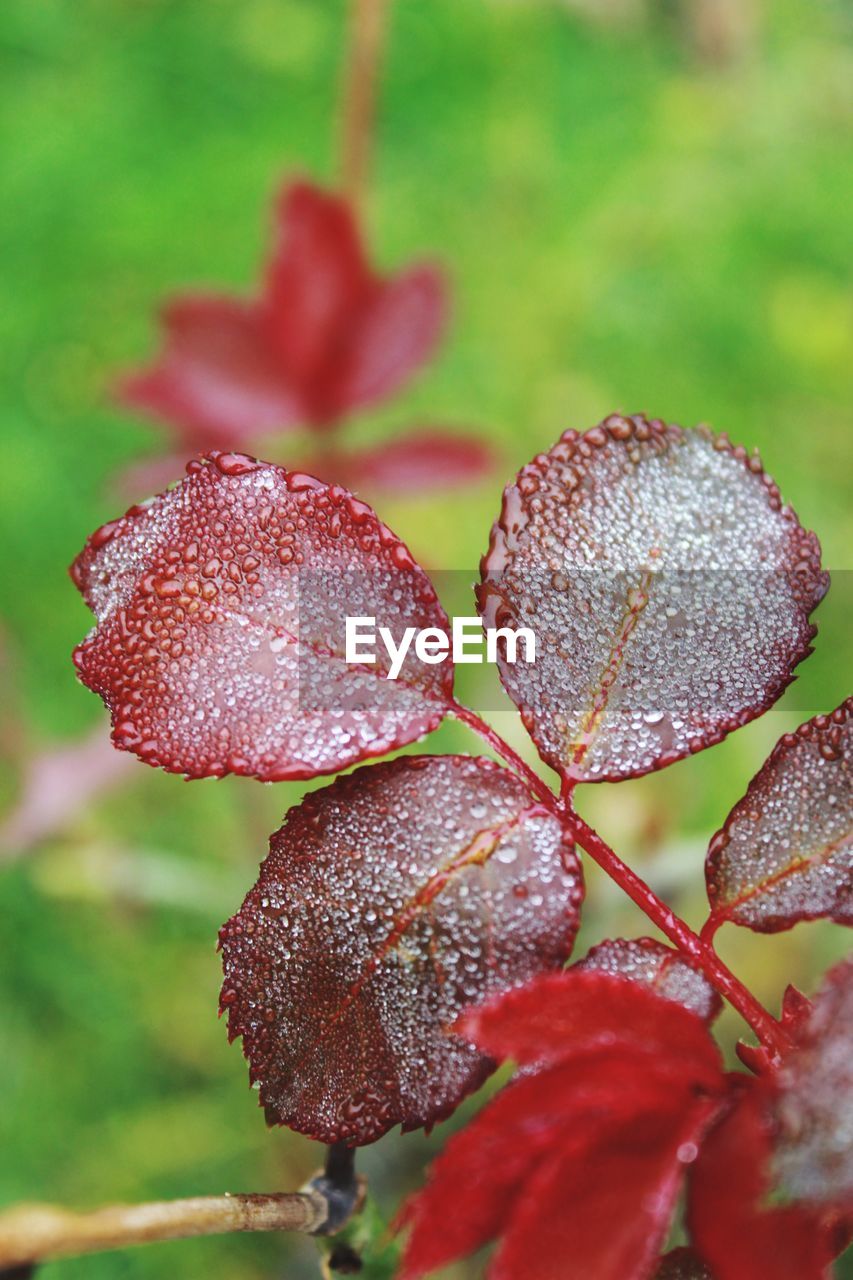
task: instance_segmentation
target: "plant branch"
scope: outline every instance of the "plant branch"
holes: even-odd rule
[[[342,110],[340,167],[342,189],[356,208],[361,205],[370,164],[375,115],[378,73],[384,47],[390,0],[351,0],[349,41],[346,61]]]
[[[640,908],[677,948],[693,959],[712,985],[741,1015],[762,1043],[777,1057],[781,1057],[789,1047],[782,1027],[728,968],[706,941],[692,931],[684,922],[606,843],[590,826],[572,810],[568,810],[567,815],[577,842]]]
[[[762,1043],[777,1057],[781,1057],[789,1046],[782,1027],[728,968],[709,944],[707,932],[700,937],[607,845],[605,841],[576,814],[571,806],[572,784],[565,783],[559,800],[546,784],[497,733],[474,712],[458,703],[453,703],[452,714],[475,731],[527,781],[536,796],[572,828],[574,838],[676,947],[695,962],[712,985],[741,1015]]]
[[[549,807],[556,810],[557,798],[552,790],[501,736],[474,711],[457,702],[452,702],[450,709],[451,714],[474,731],[526,781],[537,798]]]
[[[174,1239],[239,1232],[277,1232],[292,1231],[320,1235],[336,1230],[362,1205],[365,1184],[352,1177],[351,1195],[334,1199],[325,1193],[320,1175],[301,1192],[264,1195],[222,1195],[134,1205],[114,1205],[83,1214],[48,1205],[22,1205],[0,1214],[0,1268]]]
[[[328,1145],[324,1170],[309,1185],[323,1196],[328,1207],[327,1219],[321,1233],[325,1235],[334,1234],[349,1220],[360,1194],[359,1183],[355,1169],[355,1149],[341,1142]]]

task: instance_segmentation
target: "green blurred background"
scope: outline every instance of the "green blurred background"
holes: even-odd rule
[[[712,751],[642,781],[590,790],[583,811],[695,925],[703,919],[702,865],[706,844],[780,733],[849,694],[851,368],[853,337],[850,267],[853,62],[850,4],[825,0],[635,0],[396,0],[384,74],[373,180],[366,211],[375,256],[388,268],[426,250],[443,258],[454,283],[454,325],[440,356],[402,399],[356,423],[352,439],[369,443],[407,422],[459,423],[493,441],[504,459],[500,471],[468,493],[386,502],[381,514],[434,568],[474,572],[506,477],[566,427],[589,427],[613,408],[710,423],[760,451],[805,524],[817,530],[836,581],[819,614],[818,648],[776,710]],[[117,469],[162,447],[156,430],[107,405],[106,379],[153,349],[153,309],[164,295],[190,283],[245,290],[255,279],[268,234],[269,198],[286,172],[335,181],[338,83],[346,32],[344,4],[310,0],[4,0],[0,14],[4,198],[0,348],[7,377],[2,408],[3,721],[1,802],[14,805],[29,757],[94,728],[102,709],[74,679],[68,653],[90,622],[65,573],[88,531],[123,507],[110,482]],[[216,930],[252,882],[269,833],[301,790],[237,780],[190,785],[137,765],[124,782],[31,849],[6,846],[0,871],[0,1202],[45,1198],[84,1208],[105,1200],[295,1187],[321,1159],[304,1138],[266,1130],[240,1054],[217,1021]],[[157,1246],[44,1267],[45,1279],[315,1276],[315,1246],[254,1236]],[[809,991],[849,939],[832,925],[805,925],[769,939],[724,928],[720,952],[774,1009],[789,979]],[[389,1212],[449,1129],[432,1136],[389,1137],[361,1161]],[[607,934],[647,932],[641,917],[592,871],[581,948]],[[513,711],[501,707],[486,677],[466,675],[465,696],[479,701],[513,744],[530,754]],[[446,725],[427,749],[478,749],[464,729]],[[727,1014],[720,1031],[729,1047],[743,1027]],[[286,463],[289,442],[267,452]]]

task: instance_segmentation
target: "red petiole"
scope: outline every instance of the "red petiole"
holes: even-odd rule
[[[564,787],[562,798],[558,797],[524,760],[487,724],[474,711],[454,703],[452,709],[455,717],[473,730],[517,772],[524,778],[535,795],[570,828],[574,839],[679,950],[694,962],[713,986],[744,1019],[764,1046],[777,1058],[782,1058],[789,1046],[782,1027],[721,960],[708,941],[696,934],[610,847],[571,807],[571,787]]]

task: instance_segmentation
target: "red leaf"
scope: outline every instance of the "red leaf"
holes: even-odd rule
[[[344,199],[302,181],[284,187],[278,201],[277,244],[267,272],[264,305],[266,324],[288,375],[296,382],[312,386],[334,374],[329,362],[358,320],[359,313],[380,287],[365,259],[353,211]]]
[[[651,1056],[660,1055],[681,1063],[712,1089],[719,1075],[719,1053],[700,1018],[691,1011],[627,978],[574,968],[565,973],[539,976],[521,988],[468,1012],[460,1022],[462,1031],[496,1059],[510,1058],[525,1066],[559,1061],[617,1044]]]
[[[570,1139],[543,1166],[525,1189],[490,1270],[490,1280],[565,1280],[567,1274],[604,1280],[647,1280],[668,1232],[686,1166],[694,1157],[714,1103],[678,1100],[671,1107],[637,1114],[631,1123],[601,1121],[577,1142]]]
[[[807,619],[827,588],[815,536],[804,532],[755,457],[702,429],[690,431],[641,418],[612,417],[584,435],[568,431],[547,455],[536,457],[505,492],[502,512],[482,566],[479,604],[487,627],[531,627],[538,637],[536,664],[500,662],[502,681],[519,708],[543,758],[569,780],[604,781],[640,775],[711,745],[767,709],[790,682],[794,666],[807,655],[815,630]]]
[[[341,485],[355,492],[406,494],[424,493],[434,489],[444,490],[477,482],[494,469],[496,457],[491,447],[478,437],[460,435],[444,429],[428,427],[411,429],[376,446],[362,449],[327,448],[304,457],[289,455],[291,468],[317,476],[327,483]],[[127,498],[157,491],[168,485],[185,464],[184,454],[150,457],[130,465],[121,472],[112,491]]]
[[[165,347],[161,358],[150,367],[122,379],[115,390],[120,401],[180,428],[181,439],[187,449],[231,448],[264,432],[292,427],[305,420],[307,411],[299,386],[282,378],[280,359],[267,334],[257,305],[224,297],[210,296],[186,296],[173,300],[164,310]]]
[[[465,757],[406,757],[356,772],[305,798],[273,838],[258,883],[221,934],[225,977],[221,1006],[228,1009],[230,1038],[240,1037],[270,1123],[282,1123],[328,1142],[370,1143],[398,1123],[408,1129],[429,1124],[451,1112],[465,1094],[480,1083],[493,1065],[450,1029],[463,1006],[522,981],[539,970],[561,965],[572,947],[582,890],[580,872],[557,819],[534,800],[513,773],[489,761]],[[560,867],[561,851],[570,860],[571,873]]]
[[[715,1280],[752,1280],[763,1275],[777,1280],[821,1280],[833,1254],[819,1217],[802,1206],[763,1207],[768,1188],[773,1129],[769,1112],[767,1083],[744,1076],[731,1076],[732,1108],[707,1137],[689,1179],[688,1220],[692,1239],[710,1267]]]
[[[811,1002],[796,988],[789,983],[783,994],[780,1024],[789,1039],[793,1041],[797,1039],[801,1028],[807,1020],[813,1007]],[[743,1063],[757,1076],[773,1072],[776,1068],[775,1055],[762,1045],[739,1041],[736,1045],[736,1052]]]
[[[818,716],[782,738],[710,844],[705,876],[714,919],[719,923],[728,920],[766,933],[786,929],[800,921],[826,916],[845,924],[853,924],[853,697],[829,715]]]
[[[831,970],[814,1001],[812,1013],[797,1026],[797,1048],[785,1062],[780,1075],[776,1114],[780,1132],[774,1162],[775,1172],[784,1189],[796,1198],[816,1204],[839,1204],[853,1209],[853,955]]]
[[[372,448],[336,456],[333,465],[338,466],[347,486],[353,489],[383,490],[399,494],[416,493],[436,488],[444,489],[474,483],[493,469],[495,458],[492,450],[485,442],[475,437],[456,435],[441,428],[416,428]]]
[[[365,306],[353,330],[346,361],[342,360],[338,377],[335,413],[340,414],[366,407],[391,396],[420,367],[430,358],[443,332],[446,316],[446,286],[439,268],[423,264],[413,268],[382,284]]]
[[[636,939],[608,939],[592,948],[573,968],[588,971],[593,970],[624,977],[649,986],[659,995],[681,1004],[708,1023],[718,1016],[722,1008],[722,1000],[701,972],[679,952],[653,939],[645,937]]]
[[[655,1275],[654,1280],[715,1280],[707,1266],[693,1249],[685,1247],[673,1249],[661,1259],[659,1268]]]
[[[404,1276],[419,1276],[471,1253],[502,1233],[519,1203],[521,1188],[525,1188],[540,1164],[576,1136],[581,1124],[585,1135],[604,1120],[632,1118],[642,1106],[649,1109],[663,1105],[680,1081],[665,1059],[654,1060],[621,1046],[590,1053],[565,1063],[514,1079],[460,1132],[452,1137],[430,1168],[427,1186],[406,1205],[400,1220],[412,1229],[404,1264]],[[464,1202],[464,1213],[457,1209]]]
[[[330,447],[290,461],[296,469],[318,476],[328,483],[340,484],[354,492],[412,494],[474,483],[494,468],[495,456],[487,444],[473,437],[459,436],[438,428],[415,428],[406,433],[390,439],[374,447],[351,449]],[[151,491],[152,485],[162,487],[174,473],[174,462],[167,458],[136,465],[125,474],[122,491],[128,493]]]
[[[321,428],[394,393],[430,357],[444,326],[447,305],[445,281],[436,268],[418,265],[386,279],[374,273],[367,262],[354,215],[346,200],[302,181],[284,188],[278,203],[277,241],[260,296],[246,301],[227,297],[178,297],[164,313],[164,348],[151,366],[125,379],[117,389],[118,399],[173,425],[193,448],[237,447],[266,433],[301,424]]]
[[[408,1205],[403,1217],[411,1229],[402,1274],[408,1280],[475,1250],[497,1235],[505,1238],[492,1272],[493,1280],[575,1275],[605,1280],[648,1276],[664,1237],[685,1163],[695,1158],[698,1140],[722,1083],[718,1053],[705,1028],[693,1014],[626,979],[574,970],[531,981],[462,1019],[463,1028],[485,1052],[536,1063],[499,1094],[448,1146],[432,1167],[426,1187]],[[574,993],[576,1013],[583,1003],[587,1032],[565,1018],[567,994]],[[686,1029],[689,1037],[675,1053],[676,1037]],[[647,1040],[637,1033],[646,1025]]]
[[[103,698],[113,716],[113,743],[168,771],[199,777],[236,773],[268,780],[314,777],[417,739],[440,723],[453,685],[451,664],[423,664],[410,647],[397,680],[390,680],[381,664],[356,666],[343,662],[345,616],[372,615],[399,639],[404,625],[447,627],[447,619],[425,574],[370,508],[341,489],[240,455],[213,453],[206,461],[190,463],[183,483],[93,534],[73,565],[72,575],[99,623],[74,653],[80,678]]]

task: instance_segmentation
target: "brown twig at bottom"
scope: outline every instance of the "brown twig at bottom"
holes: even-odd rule
[[[330,1201],[311,1183],[305,1190],[293,1193],[208,1196],[135,1205],[114,1205],[83,1214],[43,1204],[25,1204],[0,1213],[0,1268],[166,1240],[238,1232],[297,1232],[323,1235],[330,1218]],[[357,1211],[364,1199],[364,1182],[359,1179],[354,1191],[350,1214]],[[337,1212],[333,1231],[343,1225]]]

